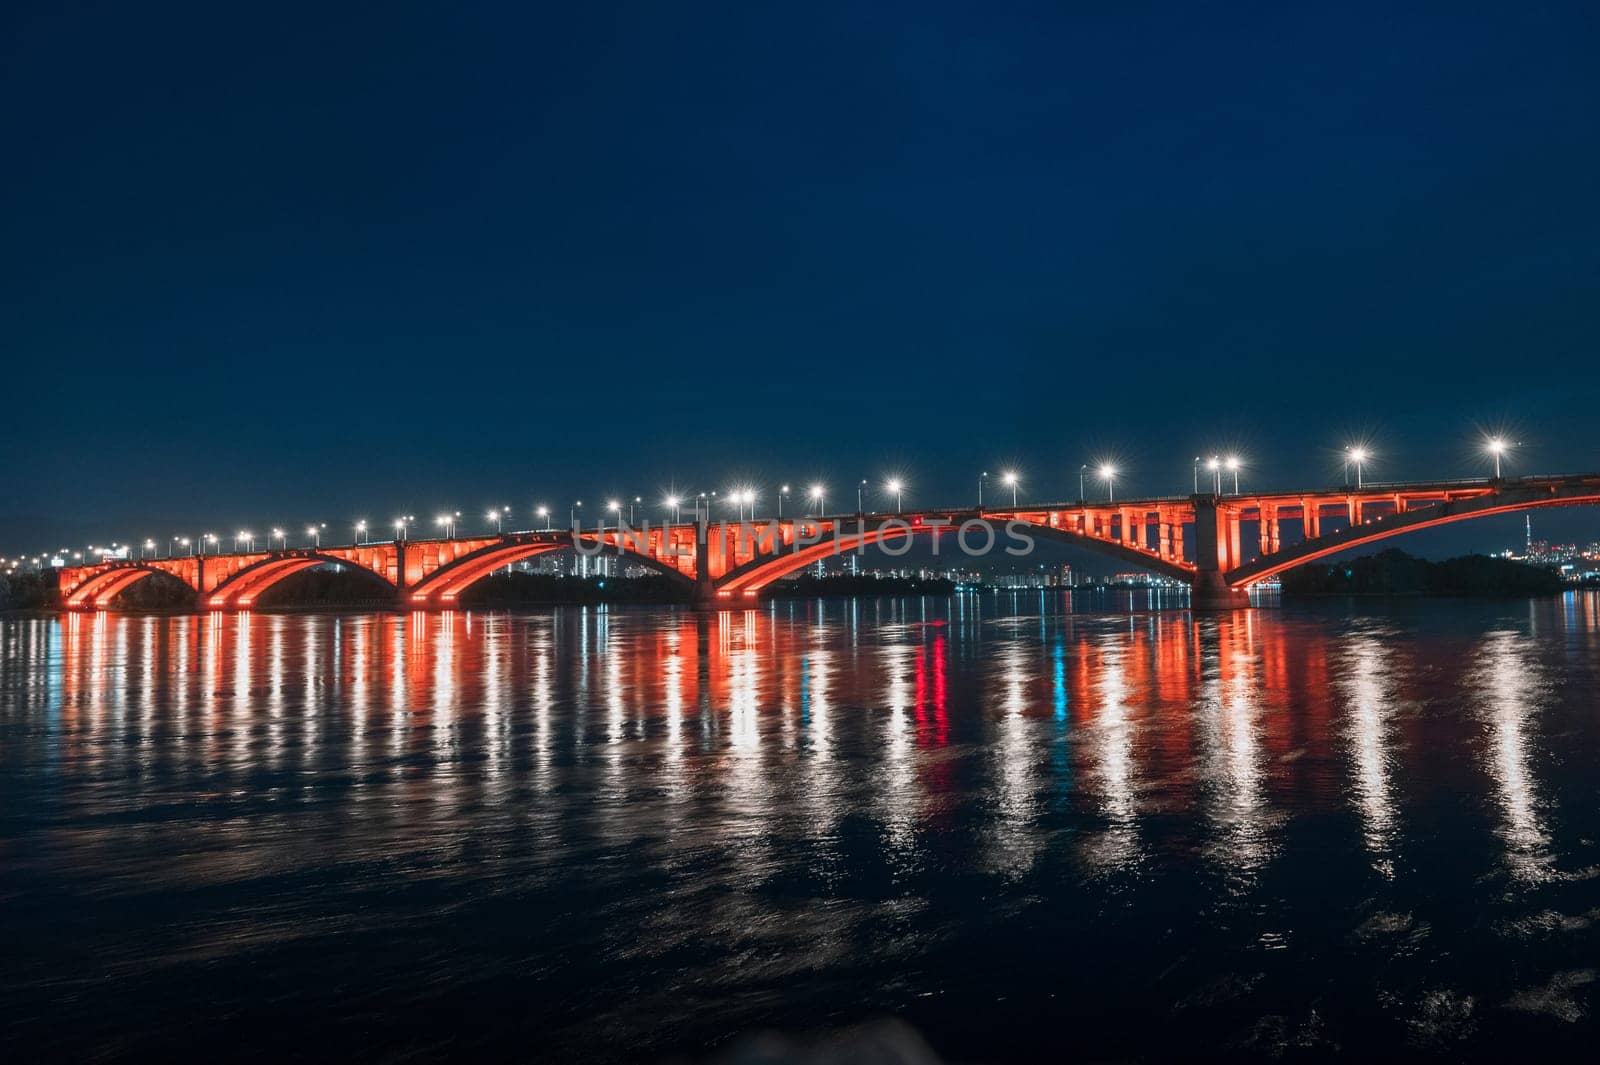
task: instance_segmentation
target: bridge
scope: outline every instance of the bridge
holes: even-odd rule
[[[992,534],[1000,551],[1006,530],[1087,549],[1189,584],[1197,609],[1225,609],[1248,604],[1247,588],[1305,563],[1379,540],[1459,521],[1544,507],[1600,504],[1600,474],[1382,484],[1293,492],[1192,495],[1129,500],[821,516],[514,532],[444,539],[409,539],[324,547],[111,560],[59,570],[63,605],[72,610],[105,610],[127,587],[159,573],[193,588],[202,610],[249,610],[269,588],[302,571],[325,565],[355,567],[371,574],[403,610],[454,609],[465,589],[499,569],[558,550],[611,554],[677,581],[697,606],[732,606],[753,601],[774,582],[830,556],[878,546],[900,550],[909,539],[959,535],[971,549],[981,548]]]

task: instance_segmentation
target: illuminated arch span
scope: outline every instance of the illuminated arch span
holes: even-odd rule
[[[847,533],[843,528],[837,542],[831,538],[777,555],[764,555],[745,563],[726,574],[717,585],[718,597],[754,596],[769,584],[820,560],[864,546],[880,545],[885,541],[937,532],[956,534],[961,524],[952,518],[939,525],[923,523],[880,523],[860,533]],[[1189,582],[1194,572],[1193,565],[1169,561],[1150,549],[1083,534],[1019,518],[1031,536],[1093,551],[1183,582]],[[996,551],[1004,548],[1004,527],[996,529]]]
[[[454,560],[432,572],[406,591],[405,599],[411,607],[454,604],[465,589],[497,570],[524,560],[557,551],[575,550],[575,539],[570,533],[540,534],[538,539],[495,543]],[[647,567],[690,587],[694,578],[675,567],[627,546],[620,546],[608,535],[601,553]],[[578,537],[588,547],[600,545],[601,541],[591,534]]]
[[[161,566],[139,563],[115,564],[88,577],[63,595],[63,600],[70,609],[103,609],[109,606],[115,597],[133,585],[153,575],[162,575],[193,589],[182,577]]]
[[[1292,569],[1367,543],[1386,539],[1403,534],[1471,519],[1548,507],[1600,504],[1600,488],[1575,482],[1571,488],[1552,486],[1515,490],[1461,500],[1448,501],[1400,514],[1391,515],[1299,543],[1231,570],[1224,576],[1231,587],[1244,588]]]
[[[230,576],[207,595],[206,604],[213,609],[243,609],[252,606],[265,591],[291,576],[317,566],[332,565],[352,568],[367,574],[387,587],[392,595],[396,587],[387,577],[359,561],[310,550],[272,556],[245,568]]]

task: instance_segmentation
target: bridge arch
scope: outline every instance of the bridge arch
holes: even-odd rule
[[[324,565],[347,567],[366,573],[387,587],[391,595],[396,591],[393,582],[376,570],[347,558],[322,553],[314,549],[273,555],[232,574],[205,596],[205,605],[211,609],[248,609],[260,598],[261,594],[293,575]]]
[[[193,591],[193,587],[181,576],[170,571],[167,567],[138,562],[116,564],[92,574],[70,589],[63,592],[62,601],[67,608],[77,610],[102,610],[108,608],[116,597],[132,586],[154,575],[158,575],[179,583]]]
[[[1404,513],[1385,515],[1367,522],[1304,541],[1231,570],[1224,575],[1231,588],[1245,588],[1294,568],[1370,543],[1421,530],[1472,519],[1550,507],[1600,504],[1600,490],[1588,485],[1573,491],[1509,491],[1467,499],[1448,501]]]
[[[902,521],[887,518],[861,532],[847,534],[842,526],[837,542],[831,538],[779,554],[762,555],[743,564],[723,576],[716,584],[718,598],[752,597],[773,582],[830,556],[863,547],[880,546],[885,542],[934,533],[956,534],[962,526],[957,514],[938,524]],[[1164,559],[1154,551],[1029,520],[1008,517],[1002,521],[985,518],[1002,529],[996,531],[996,550],[1003,550],[1004,526],[1014,520],[1023,527],[1029,536],[1096,552],[1186,583],[1192,579],[1194,567]]]
[[[628,563],[644,566],[673,579],[687,588],[693,587],[693,578],[672,565],[617,542],[616,537],[606,534],[573,536],[569,533],[548,533],[531,540],[521,539],[498,542],[464,555],[431,572],[405,592],[404,604],[415,609],[454,605],[464,590],[497,570],[524,560],[563,550],[576,550],[580,541],[589,552],[623,558]]]

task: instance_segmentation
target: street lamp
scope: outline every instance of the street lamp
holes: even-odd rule
[[[435,520],[437,525],[443,529],[443,534],[446,539],[452,539],[455,521],[452,514],[437,515]]]
[[[825,489],[823,485],[819,484],[813,484],[808,491],[808,497],[816,503],[816,511],[819,516],[825,512]]]
[[[368,525],[367,521],[363,519],[356,522],[354,527],[356,535],[356,540],[358,544],[365,542]]]
[[[1193,491],[1195,495],[1198,495],[1198,478],[1200,469],[1201,459],[1198,455],[1194,459],[1194,474]]]
[[[280,550],[286,550],[286,534],[284,530],[276,527],[271,530],[269,537],[269,550],[271,541],[274,538],[280,540]]]
[[[896,512],[900,512],[902,508],[901,501],[904,485],[899,479],[891,479],[885,485],[886,489],[895,496],[896,506]]]
[[[235,551],[237,552],[241,541],[246,542],[248,551],[253,551],[253,533],[246,531],[241,531],[236,533],[235,542]]]
[[[1239,472],[1241,464],[1241,460],[1236,456],[1231,456],[1225,460],[1227,469],[1231,471],[1233,476],[1233,495],[1239,495]]]
[[[983,490],[985,482],[988,476],[988,471],[981,471],[977,480],[977,506],[980,511],[983,506]]]
[[[675,495],[670,495],[665,498],[664,503],[667,508],[671,510],[674,524],[680,523],[681,519],[681,499]]]
[[[154,553],[156,545],[152,539],[147,539],[143,545],[143,551],[140,557],[146,557],[146,553],[150,557],[154,557]]]
[[[1496,480],[1500,480],[1502,475],[1501,466],[1502,455],[1514,445],[1499,437],[1493,437],[1486,442],[1486,448],[1493,457],[1494,463],[1494,476]]]
[[[1117,471],[1111,464],[1105,464],[1100,467],[1099,472],[1100,477],[1106,481],[1108,493],[1108,501],[1114,501],[1114,481]]]
[[[503,519],[503,508],[491,508],[487,513],[486,517],[495,523],[495,528],[498,535],[503,531],[502,523]]]
[[[313,542],[313,548],[320,549],[320,531],[325,523],[317,524],[308,525],[306,532]]]
[[[777,516],[781,521],[782,515],[783,501],[790,491],[790,486],[786,484],[780,486],[777,498]]]
[[[635,508],[641,504],[642,500],[640,496],[635,496],[629,507],[629,523],[631,527],[634,523],[635,519]]]
[[[402,541],[406,539],[406,534],[408,526],[408,517],[396,518],[393,524],[397,534],[397,539]]]
[[[610,500],[607,504],[607,509],[611,511],[616,515],[616,519],[619,525],[621,524],[621,503],[616,500]]]
[[[1013,471],[1009,471],[1003,474],[1002,478],[1002,482],[1012,489],[1013,499],[1013,508],[1017,507],[1017,498],[1019,478],[1017,473]]]
[[[1349,482],[1349,468],[1352,463],[1356,470],[1356,485],[1358,489],[1362,487],[1364,462],[1369,458],[1369,454],[1363,447],[1346,448],[1345,474],[1344,478],[1347,486]]]
[[[220,546],[219,537],[213,533],[208,532],[203,535],[201,542],[197,546],[201,555],[204,555],[204,546],[207,542],[212,545],[215,553],[220,551]]]
[[[1207,470],[1211,472],[1213,480],[1213,492],[1217,495],[1221,495],[1221,461],[1219,457],[1214,455],[1207,461],[1206,466]]]
[[[583,505],[582,501],[578,500],[569,506],[569,527],[576,529],[577,523],[575,513],[577,509],[581,509]]]
[[[551,527],[549,520],[550,511],[548,507],[541,505],[537,507],[535,512],[538,517],[544,519],[544,531],[550,531]]]

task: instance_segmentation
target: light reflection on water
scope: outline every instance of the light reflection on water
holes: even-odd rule
[[[1574,594],[1548,602],[1264,610],[1195,618],[1181,612],[1074,614],[1055,598],[1014,608],[1005,598],[778,604],[720,615],[584,608],[532,614],[8,618],[0,621],[0,886],[11,959],[0,987],[17,1038],[62,1040],[70,1053],[160,1052],[227,1014],[274,1057],[285,1012],[314,1029],[324,1049],[385,1058],[419,1047],[623,1057],[703,1048],[732,1031],[901,1013],[954,1058],[1028,1060],[1049,1049],[1056,1022],[1139,1013],[1144,1023],[1082,1036],[1083,1054],[1169,1054],[1205,1044],[1246,1055],[1400,1045],[1449,1054],[1490,1047],[1531,1022],[1559,1041],[1588,1029],[1600,826],[1600,726],[1592,693],[1600,668],[1600,599]],[[437,1011],[464,1018],[441,1042]]]

